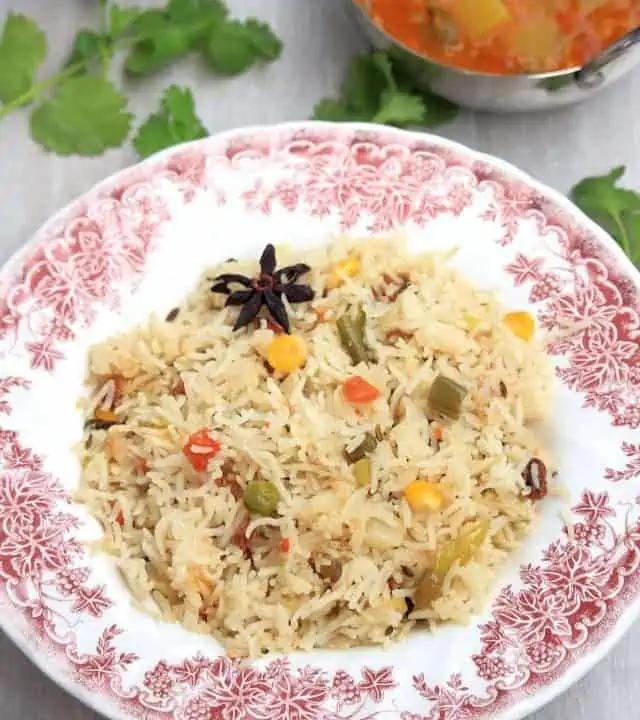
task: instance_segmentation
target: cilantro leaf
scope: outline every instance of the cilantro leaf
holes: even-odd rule
[[[584,212],[614,238],[634,264],[640,263],[640,193],[619,186],[618,182],[625,173],[626,167],[616,167],[608,175],[586,178],[573,187],[570,193],[571,200]]]
[[[314,107],[313,118],[319,120],[346,121],[365,121],[395,125],[401,127],[416,125],[432,127],[455,118],[457,107],[453,104],[436,95],[417,90],[398,72],[391,57],[381,50],[354,57],[349,67],[338,99],[323,99]]]
[[[84,63],[83,71],[87,70],[87,66],[91,61],[99,58],[104,50],[110,52],[108,45],[108,39],[93,31],[86,29],[81,29],[75,36],[71,52],[67,60],[65,67],[69,67],[78,63]]]
[[[156,113],[152,114],[140,128],[133,141],[133,146],[141,158],[145,158],[161,150],[186,141],[202,138],[209,134],[196,114],[194,99],[190,89],[171,86],[165,92],[161,101],[161,109]]]
[[[228,11],[226,5],[220,0],[170,0],[166,9],[157,8],[144,11],[139,14],[132,27],[139,38],[130,52],[125,62],[125,70],[131,75],[144,75],[153,73],[196,50],[207,37],[212,28],[224,21]]]
[[[392,90],[385,90],[381,98],[381,104],[379,109],[372,119],[374,123],[386,124],[399,126],[420,125],[427,114],[425,104],[419,96]]]
[[[318,120],[331,120],[335,122],[364,121],[404,127],[411,125],[421,125],[429,128],[454,119],[458,107],[444,99],[431,93],[416,90],[398,71],[388,53],[377,50],[356,57],[352,60],[341,88],[340,97],[335,99],[326,98],[318,103],[313,110],[313,119]]]
[[[99,155],[108,148],[120,146],[129,131],[131,116],[126,110],[126,99],[105,79],[99,76],[79,75],[66,80],[60,85],[53,97],[35,109],[31,116],[31,134],[34,140],[48,150],[61,155],[77,154],[82,155]]]
[[[380,73],[384,80],[387,88],[393,90],[397,89],[397,82],[394,73],[394,69],[389,56],[387,53],[380,51],[373,51],[369,57],[371,65]]]
[[[369,116],[365,113],[360,113],[356,110],[347,106],[343,101],[339,99],[325,98],[317,103],[314,108],[313,115],[313,119],[321,121],[336,122],[351,122],[366,121]]]
[[[423,92],[421,94],[425,107],[425,113],[420,124],[424,127],[434,127],[454,121],[458,113],[459,108],[456,104],[436,94]]]
[[[258,58],[265,61],[274,61],[280,57],[283,47],[283,43],[275,34],[268,24],[264,23],[253,17],[248,17],[245,22],[245,27],[247,35],[250,39]]]
[[[231,76],[240,74],[248,70],[259,60],[272,61],[278,58],[282,50],[282,43],[268,26],[252,17],[243,22],[236,20],[230,20],[214,25],[204,48],[204,56],[214,70],[222,74]]]
[[[116,38],[125,36],[131,32],[136,22],[143,11],[139,8],[135,6],[120,6],[115,4],[110,6],[109,17],[109,29],[111,36]]]
[[[134,44],[127,57],[124,65],[126,72],[132,75],[144,75],[154,73],[174,61],[187,55],[192,49],[192,40],[188,32],[181,26],[172,22],[165,12],[159,9],[153,9],[142,12],[134,24],[134,30],[140,39]]]
[[[44,60],[47,52],[47,42],[44,34],[37,24],[25,15],[14,13],[9,13],[4,26],[2,37],[0,41],[0,102],[9,103],[18,99],[32,88],[37,71]]]
[[[169,16],[174,22],[181,23],[199,23],[204,22],[209,23],[213,20],[218,21],[224,20],[228,14],[228,8],[223,0],[170,0],[168,6],[167,11]]]
[[[353,111],[364,114],[369,120],[376,114],[380,106],[380,99],[384,91],[392,87],[392,80],[390,64],[387,55],[381,52],[376,52],[355,57],[350,64],[341,90],[342,94],[342,101]]]

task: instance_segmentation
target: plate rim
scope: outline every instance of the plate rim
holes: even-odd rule
[[[290,122],[245,126],[215,133],[206,138],[173,146],[110,174],[73,199],[43,222],[27,241],[15,250],[0,268],[0,292],[29,256],[30,251],[46,241],[52,230],[79,206],[109,188],[118,186],[125,178],[139,169],[156,165],[161,169],[169,157],[202,147],[206,156],[208,144],[231,144],[234,138],[262,135],[269,137],[282,133],[322,131],[335,134],[364,133],[380,137],[383,146],[389,145],[392,134],[407,139],[411,138],[450,150],[476,161],[482,162],[535,190],[569,215],[578,226],[588,231],[614,258],[616,267],[631,276],[640,292],[640,272],[608,233],[593,221],[565,195],[535,178],[512,163],[494,155],[480,151],[454,140],[418,130],[407,130],[369,123],[336,123],[315,121]],[[497,720],[520,720],[551,702],[580,680],[604,658],[624,636],[640,616],[640,594],[621,613],[607,634],[580,657],[561,675],[535,691],[531,696],[522,697],[500,711]],[[52,663],[47,663],[54,655],[41,650],[20,627],[21,621],[2,613],[0,617],[0,629],[36,668],[63,690],[89,708],[112,720],[131,720],[132,716],[101,692],[92,693],[66,673],[57,659]]]

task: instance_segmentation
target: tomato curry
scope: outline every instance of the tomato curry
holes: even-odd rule
[[[415,52],[439,62],[475,71],[499,74],[538,73],[565,69],[581,65],[616,40],[640,24],[640,0],[360,0],[374,21],[390,35]]]

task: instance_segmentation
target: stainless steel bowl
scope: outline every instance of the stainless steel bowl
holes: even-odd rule
[[[462,106],[488,111],[511,112],[545,110],[580,102],[620,78],[640,63],[640,28],[635,29],[584,66],[555,72],[538,74],[500,75],[468,71],[431,60],[415,53],[379,28],[355,0],[348,0],[359,24],[377,49],[391,50],[395,59],[418,86],[432,91]]]

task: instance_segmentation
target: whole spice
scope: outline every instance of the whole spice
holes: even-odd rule
[[[117,405],[122,396],[123,392],[124,378],[120,375],[114,375],[106,377],[103,383],[97,391],[92,400],[92,405],[93,409],[113,410]]]
[[[396,328],[387,332],[385,337],[388,342],[393,342],[399,339],[409,342],[414,336],[413,332],[406,331]]]
[[[378,301],[389,303],[395,302],[398,298],[410,285],[410,274],[404,273],[398,273],[397,278],[388,273],[382,273],[382,286],[375,286],[371,288],[374,299]]]
[[[395,302],[398,298],[410,285],[409,279],[406,276],[401,278],[402,281],[400,285],[392,294],[388,296],[388,302]]]
[[[350,464],[354,464],[375,450],[377,446],[377,441],[374,435],[367,432],[361,442],[354,449],[345,449],[344,453],[347,460]]]
[[[165,318],[165,322],[170,323],[174,321],[175,321],[179,314],[180,310],[177,306],[169,312]]]
[[[240,505],[239,515],[236,521],[231,541],[235,545],[247,556],[250,556],[252,543],[254,538],[255,532],[248,537],[247,536],[246,532],[251,521],[250,513]]]
[[[338,582],[342,574],[342,564],[339,560],[326,558],[312,558],[311,563],[314,572],[327,582],[334,584]]]
[[[94,411],[94,416],[85,422],[85,429],[104,430],[108,430],[109,428],[122,422],[114,412],[110,410],[106,410],[99,408]]]
[[[458,420],[461,414],[462,406],[463,401],[467,394],[467,390],[460,384],[453,380],[443,375],[438,375],[435,379],[430,389],[427,402],[429,411],[434,415],[450,420]]]
[[[351,306],[337,319],[337,328],[341,344],[345,351],[350,357],[353,363],[357,365],[361,362],[369,362],[373,363],[377,362],[377,355],[375,351],[368,343],[366,339],[366,315],[362,305]]]
[[[238,483],[239,477],[231,460],[226,460],[222,465],[221,470],[222,474],[214,480],[217,487],[228,487],[235,500],[242,499],[244,491],[239,482]]]
[[[525,484],[529,490],[527,497],[532,500],[538,500],[543,498],[547,495],[548,489],[547,474],[548,476],[547,468],[543,461],[536,457],[529,460],[522,473]]]
[[[228,295],[225,306],[240,306],[241,308],[233,329],[238,330],[250,324],[257,316],[262,307],[266,306],[272,318],[285,332],[289,332],[290,324],[283,298],[285,296],[289,303],[309,302],[314,298],[314,291],[310,286],[296,283],[300,277],[310,271],[310,267],[303,262],[276,270],[276,254],[274,245],[268,244],[260,257],[260,273],[252,278],[237,273],[225,273],[216,278],[210,291]],[[240,289],[231,289],[235,285],[239,285]]]
[[[186,387],[183,378],[179,376],[177,380],[170,390],[170,394],[175,397],[182,395],[186,395]]]

